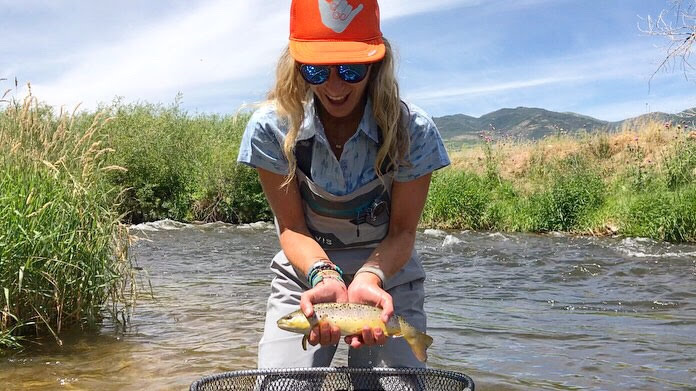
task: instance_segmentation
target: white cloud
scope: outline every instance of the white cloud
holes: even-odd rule
[[[229,1],[215,0],[148,26],[143,29],[129,32],[122,40],[107,42],[102,46],[78,50],[61,60],[65,71],[53,79],[46,79],[33,83],[33,92],[48,103],[72,106],[82,102],[84,107],[93,107],[99,102],[109,102],[116,96],[123,96],[128,100],[169,101],[181,90],[187,97],[187,91],[207,85],[226,83],[232,90],[230,94],[243,95],[241,88],[249,88],[248,80],[255,77],[268,78],[280,52],[287,42],[289,18],[289,1],[252,2],[244,0]],[[380,3],[383,19],[387,20],[454,7],[478,5],[481,0],[410,0],[406,1],[384,0]],[[258,84],[265,87],[269,84],[263,79]]]
[[[381,16],[383,20],[432,12],[439,12],[451,9],[458,8],[472,7],[485,8],[494,12],[511,11],[526,8],[536,7],[545,3],[553,2],[557,3],[562,0],[516,0],[512,1],[508,0],[380,0],[379,3]]]
[[[516,80],[507,82],[490,84],[483,84],[465,87],[445,88],[431,89],[423,91],[410,93],[407,95],[411,99],[418,100],[447,99],[459,96],[467,96],[505,92],[518,89],[536,87],[552,84],[574,81],[580,79],[577,77],[551,77],[549,78],[544,78],[525,80]]]
[[[496,68],[484,67],[473,69],[463,69],[457,74],[434,73],[427,71],[415,71],[415,75],[410,79],[420,80],[428,87],[414,89],[406,94],[409,98],[417,100],[445,100],[463,96],[494,96],[515,90],[530,89],[552,85],[571,86],[586,82],[598,83],[604,80],[636,80],[647,83],[650,73],[649,63],[642,51],[634,47],[611,47],[572,55],[538,60],[525,63],[500,63]]]
[[[276,58],[285,43],[284,38],[287,34],[287,8],[284,4],[280,7],[259,2],[239,1],[221,1],[212,2],[191,11],[185,15],[178,15],[141,31],[134,31],[125,39],[108,46],[89,50],[76,56],[78,60],[63,74],[55,80],[34,85],[35,94],[48,102],[72,105],[83,100],[88,107],[100,101],[109,101],[116,95],[124,96],[128,99],[172,99],[177,92],[205,84],[228,81],[243,81],[273,65],[269,58]]]

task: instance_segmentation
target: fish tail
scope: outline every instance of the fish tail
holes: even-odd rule
[[[431,337],[412,326],[399,317],[399,321],[402,335],[411,348],[414,354],[419,361],[423,362],[427,362],[427,348],[432,344],[433,340]]]

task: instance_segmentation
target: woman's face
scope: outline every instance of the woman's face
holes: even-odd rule
[[[327,81],[319,85],[310,85],[310,89],[320,101],[327,113],[333,117],[340,118],[344,118],[350,116],[351,114],[356,115],[362,112],[365,94],[372,67],[369,68],[366,77],[358,83],[350,83],[346,82],[339,77],[337,69],[332,66],[329,78]]]

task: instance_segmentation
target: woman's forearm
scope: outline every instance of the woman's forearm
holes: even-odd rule
[[[408,261],[411,257],[415,241],[415,230],[401,230],[397,232],[388,234],[386,237],[373,252],[364,265],[379,267],[385,274],[387,278],[392,276],[398,272]]]
[[[305,276],[314,263],[323,259],[325,260],[329,258],[324,250],[311,236],[308,232],[302,232],[301,230],[285,229],[281,231],[280,238],[281,247],[287,258],[293,266],[301,271]]]
[[[379,267],[387,278],[397,273],[409,260],[413,251],[418,224],[425,202],[430,182],[431,175],[427,174],[409,182],[394,182],[392,189],[392,200],[389,233],[364,264]]]

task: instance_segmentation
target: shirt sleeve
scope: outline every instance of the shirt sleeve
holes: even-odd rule
[[[281,130],[274,110],[264,107],[253,113],[245,129],[241,142],[237,162],[242,163],[255,168],[260,168],[281,175],[288,175],[288,163],[281,148],[281,142],[284,138],[284,134]]]
[[[394,180],[401,182],[410,181],[449,165],[450,161],[444,144],[434,121],[417,107],[408,107],[411,111],[411,120],[409,125],[410,139],[410,153],[406,160],[410,163],[399,166],[395,174]]]

